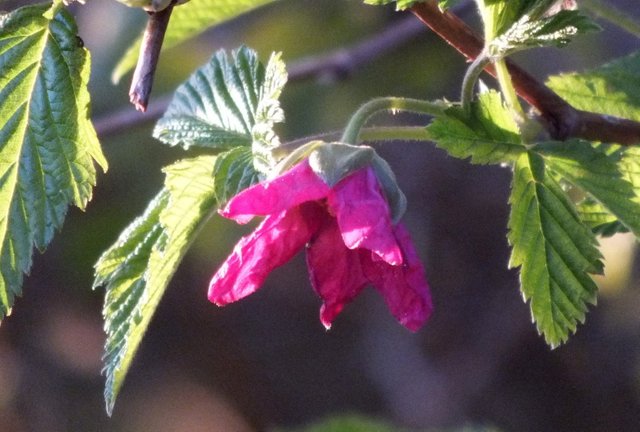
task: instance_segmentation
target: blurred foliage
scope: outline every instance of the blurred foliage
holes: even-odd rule
[[[412,429],[402,428],[387,422],[366,416],[352,414],[354,415],[342,415],[331,417],[326,419],[301,428],[289,429],[282,429],[276,428],[272,432],[420,432],[499,432],[499,430],[491,427],[475,426],[464,426],[460,428],[434,429]]]

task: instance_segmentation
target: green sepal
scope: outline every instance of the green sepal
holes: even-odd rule
[[[370,146],[358,146],[340,143],[324,143],[313,150],[309,156],[309,164],[316,174],[328,185],[332,187],[341,180],[354,172],[372,163],[375,152]]]

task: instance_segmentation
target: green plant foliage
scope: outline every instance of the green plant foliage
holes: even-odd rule
[[[61,227],[70,203],[83,209],[90,199],[96,179],[95,160],[106,170],[107,165],[89,117],[90,98],[87,89],[90,70],[89,54],[79,41],[73,17],[58,5],[52,3],[20,8],[10,13],[0,14],[0,145],[0,319],[10,313],[15,296],[20,294],[23,276],[31,268],[33,247],[43,251],[50,242],[56,230]]]
[[[246,147],[238,147],[219,155],[216,159],[214,170],[216,174],[215,192],[218,202],[222,205],[241,191],[254,184],[259,181],[259,174],[253,167],[253,158],[251,150]]]
[[[201,156],[196,158],[179,161],[165,169],[166,176],[165,187],[151,203],[143,215],[134,221],[121,235],[114,245],[103,254],[95,266],[95,278],[94,287],[106,285],[106,293],[103,311],[107,336],[104,359],[106,377],[105,398],[108,413],[112,411],[114,403],[149,323],[172,276],[199,230],[214,212],[216,207],[214,174],[215,156]]]
[[[445,111],[446,115],[438,117],[427,127],[428,132],[438,147],[443,149],[453,156],[463,159],[470,158],[472,163],[485,164],[496,164],[514,162],[526,149],[521,141],[518,127],[509,111],[504,105],[500,94],[494,91],[480,94],[478,100],[473,102],[471,113],[466,113],[464,109],[458,106],[453,106]]]
[[[572,203],[548,170],[542,157],[531,152],[520,156],[514,167],[514,176],[510,200],[511,208],[508,239],[513,249],[509,264],[511,268],[520,267],[520,282],[524,299],[530,301],[532,315],[540,332],[550,346],[555,347],[567,340],[570,334],[576,330],[577,323],[584,321],[588,303],[595,303],[597,286],[587,273],[600,274],[603,269],[594,234],[581,221]]]
[[[636,52],[628,56],[617,60],[593,70],[582,73],[570,73],[553,76],[547,81],[547,85],[574,106],[579,109],[640,121],[640,52]]]
[[[609,212],[599,203],[592,198],[588,197],[582,201],[576,206],[581,219],[595,234],[607,237],[611,236],[617,233],[629,231],[623,224],[619,222],[617,218]]]
[[[259,173],[254,169],[257,150],[265,152],[280,141],[271,128],[274,122],[282,120],[283,116],[277,99],[286,80],[286,72],[278,55],[274,55],[266,67],[261,64],[253,51],[243,47],[233,53],[230,59],[223,51],[218,53],[179,87],[166,113],[155,126],[154,136],[165,143],[186,147],[196,146],[212,149],[220,153],[180,161],[165,169],[166,176],[165,187],[142,216],[134,221],[123,233],[118,240],[98,261],[94,286],[106,285],[107,291],[104,309],[107,337],[105,352],[105,370],[107,378],[105,393],[107,408],[110,412],[138,347],[168,283],[198,231],[220,205],[243,189],[259,181]]]
[[[385,422],[357,415],[345,415],[330,418],[308,426],[304,428],[285,431],[288,432],[402,432],[403,430]],[[284,431],[276,431],[279,432],[286,432]]]
[[[107,336],[103,358],[104,364],[103,372],[106,376],[105,397],[107,413],[111,414],[116,398],[153,313],[165,289],[151,290],[147,278],[147,271],[153,250],[162,250],[166,244],[166,236],[160,221],[160,213],[167,208],[169,193],[164,189],[149,205],[144,214],[136,219],[120,236],[114,245],[102,254],[95,267],[94,288],[105,285],[106,292],[103,310],[104,326]]]
[[[578,140],[573,140],[561,143],[553,142],[536,145],[535,149],[543,158],[547,167],[560,175],[574,185],[582,189],[603,206],[639,238],[640,236],[640,197],[631,182],[626,179],[615,159],[619,154],[608,155],[593,147],[591,143]]]
[[[505,32],[526,14],[535,19],[539,18],[540,13],[531,13],[547,9],[553,4],[555,0],[475,0],[478,4],[483,20],[485,28],[485,38],[489,41],[491,41]]]
[[[258,7],[271,3],[276,0],[197,0],[175,7],[172,13],[170,24],[163,45],[163,50],[173,47],[197,36],[209,28],[229,20]],[[142,34],[132,45],[118,62],[112,74],[112,81],[117,84],[122,77],[134,68],[136,64],[142,39]]]
[[[183,84],[178,88],[171,103],[163,117],[158,122],[153,133],[154,137],[169,145],[180,145],[186,148],[193,146],[207,147],[220,150],[241,146],[252,146],[255,166],[265,174],[275,163],[270,152],[281,143],[273,130],[274,123],[283,121],[284,117],[278,99],[287,77],[284,65],[277,54],[273,54],[266,67],[260,63],[255,52],[245,47],[232,53],[230,60],[224,51],[218,52],[207,64],[200,68]]]
[[[525,14],[502,34],[491,41],[488,48],[490,55],[496,57],[503,57],[525,49],[548,46],[553,45],[559,47],[566,45],[574,36],[601,29],[590,18],[575,10],[563,10],[555,14],[534,19],[531,15]]]
[[[546,84],[578,109],[612,115],[633,120],[640,121],[640,51],[584,73],[570,73],[552,76]],[[586,200],[577,206],[581,216],[597,233],[610,235],[616,232],[624,232],[628,229],[601,204],[592,200]],[[605,152],[613,157],[624,178],[633,185],[636,197],[640,196],[640,150],[636,147],[609,146],[601,146]]]
[[[637,147],[625,147],[617,145],[610,145],[600,144],[596,147],[606,154],[616,166],[616,171],[619,171],[623,179],[627,181],[632,186],[634,195],[631,199],[636,203],[640,194],[640,149]],[[588,198],[578,204],[578,210],[585,222],[597,233],[603,235],[612,235],[618,232],[628,232],[629,230],[613,213],[600,203],[590,198]]]

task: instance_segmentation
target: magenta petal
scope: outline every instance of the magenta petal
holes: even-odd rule
[[[284,174],[273,179],[255,185],[244,190],[230,200],[220,214],[225,217],[233,219],[239,223],[247,223],[253,216],[274,214],[308,201],[315,201],[326,197],[329,192],[330,188],[311,168],[307,159],[305,159]]]
[[[271,271],[290,260],[307,243],[318,228],[324,214],[324,210],[314,202],[309,204],[283,211],[279,214],[267,217],[252,233],[244,237],[237,243],[232,252],[213,277],[210,283],[208,297],[210,301],[220,306],[236,301],[253,293],[260,287]]]
[[[360,250],[361,264],[365,274],[371,283],[380,291],[393,315],[399,322],[410,330],[417,331],[431,315],[433,307],[430,291],[425,276],[425,272],[410,238],[409,234],[402,225],[398,224],[395,229],[395,234],[404,252],[405,263],[401,266],[393,266],[372,256],[369,251]]]
[[[374,252],[388,263],[394,265],[399,265],[403,262],[402,253],[394,235],[388,204],[381,192],[376,176],[371,168],[366,168],[358,171],[342,180],[336,185],[328,196],[328,204],[331,212],[336,215],[344,243],[349,249],[363,248]]]
[[[367,283],[366,279],[360,267],[360,259],[357,252],[346,248],[343,243],[337,224],[332,217],[326,216],[325,222],[307,248],[307,261],[311,282],[314,289],[323,300],[323,304],[320,311],[320,318],[323,325],[328,329],[336,316],[340,313],[344,306],[355,298],[362,290]]]

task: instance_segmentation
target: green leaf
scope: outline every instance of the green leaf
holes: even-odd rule
[[[106,285],[105,305],[103,311],[107,336],[104,359],[106,379],[105,396],[107,411],[111,413],[114,403],[152,317],[171,278],[199,230],[214,212],[216,207],[215,189],[213,171],[216,161],[216,156],[202,156],[192,159],[182,160],[166,168],[165,187],[151,203],[143,215],[134,221],[121,235],[114,245],[104,253],[95,266],[95,286]]]
[[[586,192],[603,206],[638,237],[640,237],[640,197],[632,184],[625,176],[616,160],[619,154],[608,155],[596,148],[589,142],[577,140],[538,144],[534,148],[543,158],[547,167],[556,172],[568,181]]]
[[[103,254],[95,265],[95,273],[94,288],[106,284],[106,292],[103,310],[105,322],[104,326],[107,336],[105,347],[103,372],[106,376],[105,393],[106,410],[110,416],[117,396],[154,311],[164,291],[163,287],[151,287],[148,283],[147,271],[152,251],[164,248],[167,242],[167,237],[159,220],[161,212],[167,208],[169,193],[164,189],[152,200],[144,214],[136,219],[120,236],[114,245]]]
[[[573,73],[557,75],[549,78],[547,85],[578,109],[610,115],[640,121],[640,51],[593,70],[583,73]]]
[[[215,182],[215,191],[217,199],[220,205],[225,204],[229,199],[245,189],[259,181],[259,173],[255,171],[252,161],[252,154],[250,149],[246,147],[238,147],[218,155],[214,169],[216,179]]]
[[[402,432],[406,430],[379,420],[356,415],[343,415],[329,418],[302,428],[297,428],[292,430],[286,429],[278,429],[274,432]]]
[[[231,59],[221,50],[207,64],[197,70],[187,81],[178,88],[170,105],[165,114],[158,122],[153,133],[156,138],[170,145],[181,145],[186,148],[193,145],[223,150],[239,146],[252,146],[256,168],[265,173],[275,164],[270,152],[281,143],[273,130],[273,123],[282,121],[284,116],[279,104],[278,98],[287,78],[285,68],[278,54],[273,54],[266,68],[260,63],[256,53],[245,46],[232,53]]]
[[[197,0],[175,7],[172,13],[170,24],[163,43],[163,51],[182,43],[197,36],[209,28],[215,26],[256,8],[270,3],[275,0]],[[132,45],[120,60],[112,73],[112,81],[117,84],[123,76],[134,68],[136,64],[142,39],[142,34]]]
[[[50,242],[56,230],[61,229],[69,204],[84,208],[90,199],[96,179],[95,160],[105,169],[107,165],[94,129],[89,119],[90,98],[87,89],[90,70],[89,52],[79,43],[76,26],[72,16],[66,10],[50,3],[20,8],[12,12],[0,15],[0,146],[0,244],[2,249],[0,259],[0,319],[10,313],[15,296],[20,294],[23,276],[31,268],[33,247],[43,251]],[[51,20],[43,15],[50,16],[60,9]]]
[[[593,232],[595,234],[607,237],[611,236],[617,233],[628,232],[629,230],[613,215],[608,211],[599,203],[591,198],[589,197],[578,203],[577,208],[580,218]]]
[[[566,45],[574,36],[601,29],[589,17],[576,10],[563,10],[555,14],[534,19],[530,14],[525,14],[508,29],[491,41],[488,48],[490,55],[496,57],[503,57],[525,49],[548,46],[553,45],[559,47]]]
[[[617,170],[619,170],[623,178],[631,184],[634,191],[633,201],[637,202],[640,195],[640,148],[632,146],[626,146],[603,144],[595,144],[594,146],[609,156],[613,163],[617,164]],[[627,232],[630,230],[622,223],[607,209],[603,205],[588,197],[582,202],[578,204],[578,210],[583,220],[593,229],[595,233],[606,236],[612,235],[618,232]]]
[[[541,157],[533,152],[521,156],[515,164],[513,184],[510,199],[511,208],[508,239],[513,249],[509,264],[510,268],[521,267],[520,274],[521,289],[525,300],[530,301],[531,311],[539,332],[543,334],[548,344],[554,347],[567,340],[571,332],[575,332],[577,323],[584,321],[587,303],[595,303],[597,287],[587,273],[600,274],[603,268],[594,235],[580,220],[573,205],[559,185],[547,170]]]
[[[481,13],[485,30],[485,37],[487,41],[491,41],[505,32],[527,13],[530,16],[534,19],[538,18],[541,10],[547,9],[555,0],[476,0]]]
[[[490,91],[479,96],[478,100],[473,103],[471,115],[467,114],[461,107],[453,106],[445,111],[445,116],[437,117],[427,128],[428,132],[438,147],[443,149],[453,156],[461,159],[470,158],[472,163],[485,164],[496,164],[514,162],[526,149],[521,141],[518,127],[509,111],[503,104],[500,94],[494,91]]]

